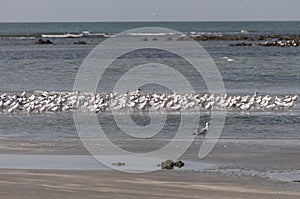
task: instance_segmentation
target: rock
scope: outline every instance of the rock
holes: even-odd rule
[[[117,166],[125,166],[125,163],[121,162],[115,162],[117,163],[112,163],[112,165]]]
[[[53,42],[47,39],[47,40],[40,39],[36,42],[34,43],[37,44],[53,44]]]
[[[259,35],[257,38],[257,40],[265,40],[265,37],[263,35]]]
[[[254,44],[250,43],[237,43],[233,44],[228,45],[230,46],[251,46]]]
[[[167,160],[161,163],[161,168],[164,169],[169,170],[173,170],[174,168],[175,162],[172,160]]]
[[[181,168],[185,165],[184,164],[183,162],[179,160],[180,161],[175,162],[172,160],[167,160],[165,161],[160,164],[161,168],[162,169],[169,170],[173,170],[175,166],[176,167]]]
[[[84,41],[79,41],[81,40],[74,42],[72,43],[75,44],[80,44],[83,45],[88,43]]]
[[[191,38],[195,40],[198,40],[193,37],[183,36],[180,37],[176,40],[179,41],[189,41]],[[202,40],[201,38],[200,40]],[[203,39],[204,39],[204,38],[203,37]]]
[[[279,40],[281,41],[269,41],[262,43],[256,45],[260,46],[264,46],[267,47],[271,46],[286,47],[291,47],[291,46],[295,47],[300,46],[300,40],[289,40],[285,41]]]
[[[189,37],[195,40],[203,41],[212,40],[217,40],[232,41],[236,40],[239,41],[243,40],[252,41],[259,41],[271,39],[274,40],[300,40],[300,35],[288,35],[282,36],[284,35],[271,34],[267,34],[269,35],[261,35],[257,36],[249,35],[189,35]]]
[[[184,166],[184,162],[183,162],[180,160],[176,162],[175,165],[176,167],[181,168]]]

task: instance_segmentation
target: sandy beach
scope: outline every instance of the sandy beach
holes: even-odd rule
[[[24,199],[39,198],[100,198],[152,198],[231,198],[296,198],[300,198],[299,185],[289,183],[275,182],[257,177],[226,175],[203,172],[160,171],[147,174],[135,174],[123,173],[115,171],[68,171],[14,170],[0,170],[0,188],[1,198],[20,198]]]
[[[149,173],[137,174],[108,170],[69,169],[65,170],[59,169],[3,169],[4,162],[0,163],[1,168],[0,173],[0,188],[1,198],[20,198],[24,199],[35,198],[149,198],[268,198],[300,198],[300,183],[296,182],[300,176],[298,163],[299,159],[297,152],[300,148],[299,142],[295,140],[245,140],[221,139],[210,155],[202,160],[197,159],[196,151],[201,143],[199,138],[186,153],[183,158],[186,162],[185,168],[172,171],[165,171],[161,170]],[[79,144],[79,140],[73,140],[69,142],[62,141],[42,142],[14,140],[1,140],[1,154],[11,155],[15,154],[24,155],[48,155],[65,154],[67,158],[79,154],[87,156],[87,151]],[[213,167],[201,168],[189,163],[194,162],[205,163]],[[23,156],[25,160],[18,160],[26,162],[27,156]]]

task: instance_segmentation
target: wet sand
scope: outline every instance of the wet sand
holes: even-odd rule
[[[200,162],[215,165],[215,167],[182,169],[173,171],[157,171],[149,173],[139,174],[126,173],[110,170],[64,170],[10,169],[0,168],[0,198],[20,198],[24,199],[35,198],[152,198],[266,198],[300,198],[300,182],[294,182],[300,180],[299,156],[300,146],[299,140],[271,140],[249,139],[221,139],[211,153],[205,158],[200,161],[197,157],[197,152],[202,143],[202,139],[197,139],[182,158],[186,160]],[[43,140],[0,139],[0,154],[19,154],[33,155],[37,154],[52,155],[62,154],[69,155],[87,155],[88,153],[81,144],[79,140],[73,139],[63,140]],[[132,150],[138,150],[140,146],[132,144],[130,140],[119,142],[125,143],[123,147]],[[144,145],[143,147],[152,148]]]
[[[129,198],[152,198],[150,199],[159,198],[256,198],[300,198],[299,185],[289,183],[275,182],[257,177],[253,177],[245,176],[241,177],[233,176],[227,176],[220,174],[203,172],[169,171],[162,171],[145,174],[135,174],[123,173],[115,171],[66,171],[14,170],[0,170],[0,190],[1,198],[20,198],[24,199],[41,198],[47,199],[54,198],[120,198],[124,199]]]

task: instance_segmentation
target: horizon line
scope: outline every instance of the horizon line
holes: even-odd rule
[[[142,22],[149,23],[159,23],[186,22],[300,22],[300,19],[296,19],[298,20],[164,20],[160,21],[146,20],[109,20],[97,21],[99,20],[92,21],[94,20],[86,21],[0,21],[0,23],[138,23]]]

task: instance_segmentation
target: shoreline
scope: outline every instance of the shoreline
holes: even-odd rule
[[[203,159],[198,159],[198,153],[204,138],[197,138],[179,160],[185,161],[185,166],[180,169],[175,169],[176,172],[196,173],[209,172],[212,176],[220,174],[225,175],[249,176],[263,177],[275,182],[296,182],[300,181],[299,155],[300,145],[299,140],[289,139],[284,140],[280,139],[220,139],[210,154]],[[17,169],[34,170],[41,169],[42,172],[52,169],[58,171],[63,170],[69,172],[73,170],[93,170],[96,172],[112,171],[112,169],[129,170],[137,167],[139,171],[150,170],[161,170],[156,166],[164,160],[157,159],[149,160],[149,164],[140,164],[140,162],[134,162],[134,159],[123,156],[111,156],[110,159],[112,163],[109,169],[95,160],[84,147],[79,139],[43,140],[0,139],[0,170],[11,169]],[[134,140],[119,139],[114,141],[124,143],[118,146],[129,151],[136,152],[141,152],[141,150],[152,150],[153,144],[161,144],[153,141],[151,143],[136,145]],[[113,162],[123,162],[127,165],[121,167],[117,166],[113,166]]]

